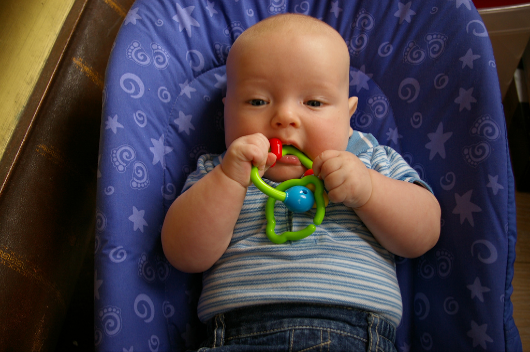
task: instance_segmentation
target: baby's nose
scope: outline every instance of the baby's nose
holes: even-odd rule
[[[287,126],[297,127],[299,124],[299,120],[297,116],[294,108],[286,104],[278,107],[274,116],[271,122],[274,127],[289,127]]]

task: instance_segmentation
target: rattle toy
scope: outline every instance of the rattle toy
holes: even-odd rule
[[[274,188],[265,183],[259,175],[258,167],[253,166],[251,172],[251,180],[256,186],[261,191],[269,197],[266,206],[266,216],[267,222],[266,233],[269,239],[274,243],[281,244],[289,240],[299,240],[308,237],[316,230],[316,226],[322,223],[325,213],[324,187],[322,181],[317,177],[312,174],[313,161],[297,149],[291,146],[282,146],[281,141],[275,137],[270,140],[271,148],[271,152],[276,155],[278,160],[285,155],[293,155],[299,158],[301,162],[308,170],[301,179],[292,179],[284,182]],[[274,216],[274,208],[276,200],[284,203],[288,209],[294,212],[305,212],[312,208],[316,201],[316,213],[312,223],[304,229],[295,232],[287,231],[278,236],[275,232],[275,228],[276,222]],[[307,186],[311,184],[314,186],[314,194]]]

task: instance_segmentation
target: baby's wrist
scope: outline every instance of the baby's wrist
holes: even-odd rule
[[[242,187],[246,190],[248,188],[249,184],[245,184],[239,181],[237,177],[233,177],[225,168],[222,163],[215,168],[219,170],[218,171],[220,175],[219,177],[221,177],[225,179]],[[248,180],[250,180],[250,176],[249,174]]]
[[[372,199],[373,191],[373,181],[372,174],[373,170],[369,169],[367,169],[370,182],[369,183],[369,187],[366,187],[365,190],[367,193],[367,197],[366,195],[362,198],[366,199],[358,203],[353,206],[351,206],[352,209],[356,211],[362,210],[370,201]]]

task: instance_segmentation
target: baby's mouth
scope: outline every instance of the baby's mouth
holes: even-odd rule
[[[291,154],[287,154],[283,155],[283,145],[280,139],[274,137],[274,138],[269,139],[270,147],[270,152],[277,156],[276,162],[270,167],[274,167],[278,163],[287,166],[296,166],[294,167],[302,166],[302,163],[298,156]],[[291,144],[289,143],[284,145],[291,147]],[[295,148],[297,147],[292,146]]]

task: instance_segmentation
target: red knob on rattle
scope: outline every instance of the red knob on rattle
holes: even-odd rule
[[[270,149],[272,154],[276,155],[277,159],[278,160],[282,158],[282,142],[277,138],[272,138],[269,140],[270,144]],[[271,167],[275,166],[276,162],[271,166]]]
[[[314,175],[314,173],[313,169],[309,169],[303,174],[304,178],[305,176]]]

